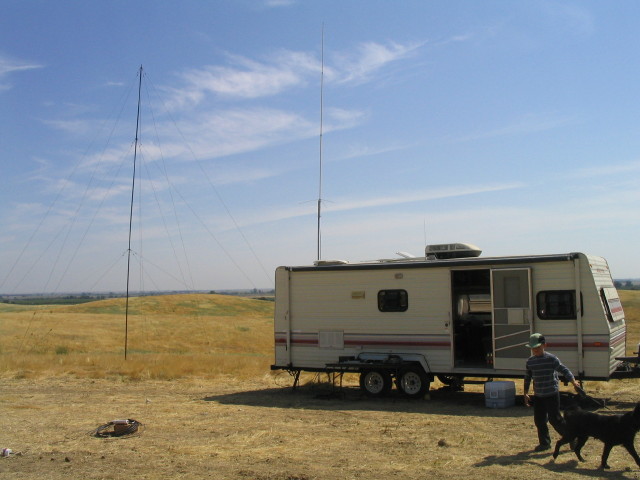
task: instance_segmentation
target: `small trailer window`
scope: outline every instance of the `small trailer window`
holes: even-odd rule
[[[576,319],[576,313],[575,290],[557,290],[555,291],[542,291],[537,294],[537,314],[540,319]]]
[[[624,319],[624,314],[621,302],[615,288],[606,287],[601,289],[601,297],[605,312],[609,321],[613,322]]]
[[[382,290],[378,292],[378,307],[381,312],[405,312],[408,308],[408,295],[406,290],[401,290]]]

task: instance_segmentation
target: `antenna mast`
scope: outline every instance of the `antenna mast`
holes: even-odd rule
[[[127,271],[125,317],[125,340],[124,353],[125,361],[127,358],[128,336],[128,321],[129,299],[130,270],[131,258],[131,246],[132,228],[133,212],[135,185],[136,171],[137,150],[138,150],[140,114],[141,92],[141,86],[143,71],[142,64],[139,69],[138,102],[137,106],[136,127],[134,146],[133,173],[132,179],[131,200],[130,208],[129,229],[127,256]]]
[[[322,151],[323,143],[323,93],[324,71],[324,21],[322,25],[321,46],[321,68],[320,91],[320,124],[319,147],[319,191],[317,205],[317,260],[321,261],[321,214],[322,194],[323,156],[322,158],[323,150]]]

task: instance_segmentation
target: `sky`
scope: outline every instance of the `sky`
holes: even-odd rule
[[[274,269],[280,265],[309,265],[319,258],[358,261],[398,257],[397,251],[422,256],[426,244],[466,242],[478,245],[486,256],[582,252],[607,258],[614,278],[640,278],[640,189],[640,56],[640,3],[633,1],[429,1],[183,0],[179,1],[129,0],[0,0],[0,294],[131,291],[253,289],[274,288]],[[318,249],[318,199],[321,204],[320,245]]]

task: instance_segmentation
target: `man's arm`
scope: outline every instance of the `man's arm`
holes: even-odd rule
[[[524,403],[526,406],[530,406],[531,402],[530,401],[530,397],[528,393],[529,391],[532,374],[531,370],[527,367],[524,379]]]
[[[556,370],[562,374],[566,380],[570,382],[574,387],[578,391],[582,390],[579,384],[576,380],[575,377],[571,371],[558,359],[558,364]]]

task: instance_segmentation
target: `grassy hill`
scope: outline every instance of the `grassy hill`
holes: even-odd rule
[[[273,302],[233,296],[201,294],[134,297],[129,300],[129,315],[125,327],[125,298],[111,299],[75,305],[35,306],[0,304],[0,377],[35,377],[65,375],[97,378],[148,379],[170,379],[188,376],[211,378],[226,376],[244,378],[267,375],[273,359]],[[636,351],[640,336],[640,291],[620,291],[627,321],[627,354]],[[128,357],[125,361],[125,337]]]
[[[273,319],[273,303],[264,301],[232,296],[201,294],[188,294],[130,298],[128,319],[125,323],[125,298],[111,299],[76,305],[32,307],[34,306],[0,305],[0,354],[3,359],[0,368],[0,376],[32,376],[66,374],[95,377],[118,376],[129,378],[156,378],[169,379],[187,375],[210,376],[229,374],[236,376],[266,374],[272,359]],[[127,359],[124,358],[126,341]]]
[[[630,355],[638,351],[638,344],[640,341],[640,291],[620,290],[619,293],[624,309],[627,326],[627,354]]]

